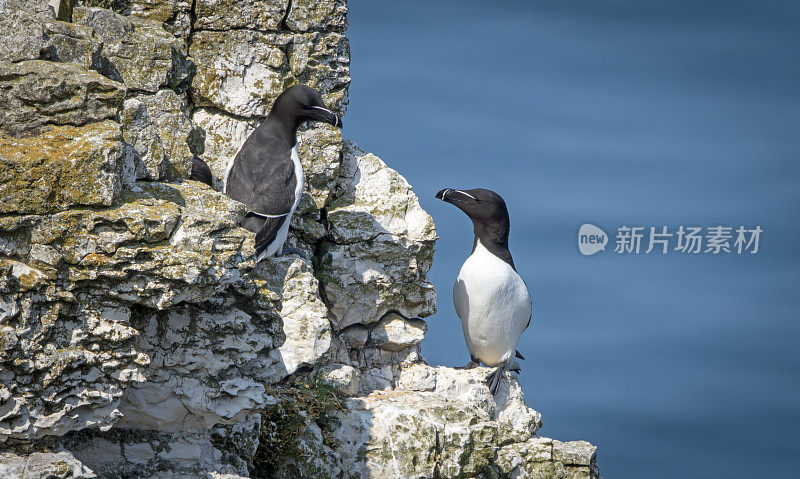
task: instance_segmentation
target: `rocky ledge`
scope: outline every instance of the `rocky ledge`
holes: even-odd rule
[[[306,172],[306,190],[292,224],[289,243],[304,253],[255,263],[252,234],[237,226],[245,208],[214,189],[187,179],[192,156],[205,158],[219,180],[235,152],[285,86],[301,82],[318,88],[340,116],[346,112],[350,79],[345,0],[261,0],[63,0],[56,11],[45,0],[0,0],[0,213],[0,477],[598,477],[594,446],[585,442],[562,442],[538,436],[542,416],[528,406],[513,374],[493,398],[483,381],[488,369],[461,370],[428,366],[420,354],[427,318],[436,312],[436,294],[426,275],[432,264],[436,234],[431,217],[421,208],[408,182],[379,158],[342,139],[340,131],[321,125],[301,132],[301,154]]]

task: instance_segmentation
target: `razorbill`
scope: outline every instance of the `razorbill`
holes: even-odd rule
[[[212,172],[209,166],[203,160],[198,157],[193,157],[191,167],[190,179],[201,182],[213,187],[212,182]]]
[[[474,237],[472,253],[464,263],[454,285],[453,298],[455,309],[462,322],[462,328],[471,359],[465,368],[476,367],[478,363],[497,368],[486,379],[492,394],[496,392],[504,371],[520,371],[515,356],[524,359],[516,349],[522,334],[530,323],[532,315],[532,303],[526,284],[517,272],[508,245],[510,223],[507,207],[502,197],[494,192],[486,189],[459,190],[447,188],[437,192],[436,197],[456,206],[469,216],[474,225]]]
[[[240,225],[256,234],[255,243],[258,261],[276,254],[282,254],[283,246],[288,234],[291,217],[299,202],[303,190],[304,176],[299,157],[296,132],[299,126],[306,121],[321,121],[338,127],[342,126],[341,118],[326,107],[319,91],[304,85],[296,85],[288,88],[277,97],[267,118],[250,134],[229,166],[224,179],[224,192],[247,206],[248,212]]]

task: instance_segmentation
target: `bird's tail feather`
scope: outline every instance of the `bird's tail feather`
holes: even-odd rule
[[[191,166],[190,179],[202,182],[213,187],[213,174],[208,164],[198,157],[193,157]]]

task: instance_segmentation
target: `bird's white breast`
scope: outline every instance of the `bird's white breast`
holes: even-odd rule
[[[295,200],[292,209],[292,214],[299,203],[304,186],[304,172],[300,161],[298,147],[298,143],[296,143],[291,151],[291,157],[294,167],[294,171],[296,179],[295,196]]]
[[[496,366],[512,357],[522,334],[526,327],[531,316],[531,300],[526,286],[523,280],[511,266],[490,252],[478,241],[474,252],[464,263],[454,286],[453,297],[456,311],[461,320],[465,338],[470,353],[489,366]]]

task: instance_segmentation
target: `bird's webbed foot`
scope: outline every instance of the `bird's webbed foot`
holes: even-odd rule
[[[480,366],[480,361],[475,357],[471,355],[470,356],[470,361],[463,366],[454,368],[457,369],[464,370],[468,370],[473,369]]]
[[[506,364],[508,363],[504,363],[498,367],[487,376],[486,381],[492,395],[496,395],[498,388],[506,370]]]
[[[480,366],[480,364],[479,363],[472,360],[471,360],[463,366],[459,367],[454,368],[456,369],[463,370],[468,370],[473,369]]]

